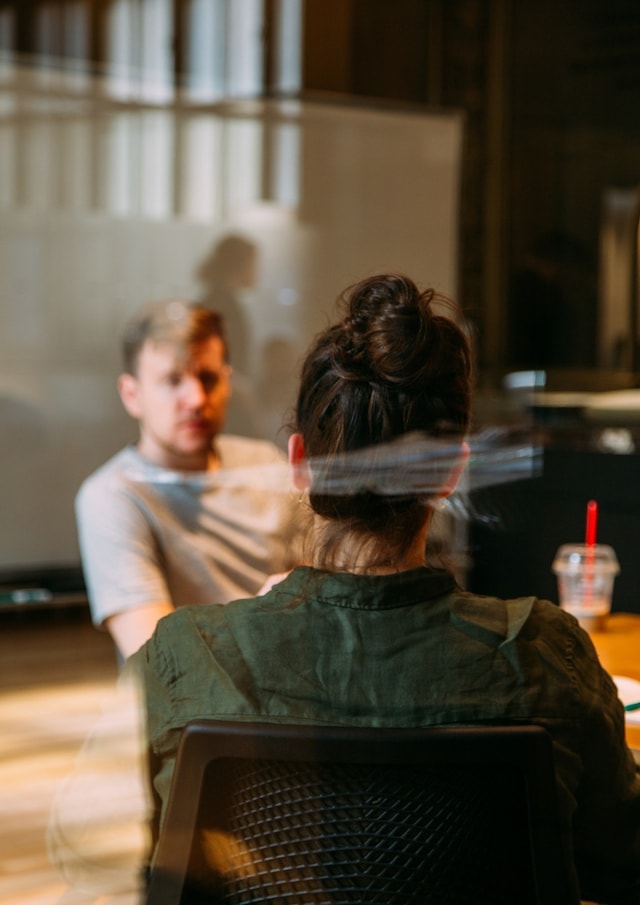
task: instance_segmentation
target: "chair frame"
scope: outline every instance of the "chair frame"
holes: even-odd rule
[[[526,777],[530,856],[535,878],[537,901],[542,905],[578,905],[574,867],[567,863],[557,812],[557,795],[551,736],[543,727],[527,724],[455,726],[409,728],[335,727],[209,720],[195,720],[185,726],[179,747],[171,791],[148,885],[146,905],[180,905],[207,767],[217,758],[256,758],[281,761],[322,761],[331,763],[394,764],[418,765],[455,764],[475,769],[488,765],[504,764],[519,767]]]

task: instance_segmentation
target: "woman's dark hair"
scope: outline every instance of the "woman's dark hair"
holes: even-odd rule
[[[345,313],[343,320],[317,336],[304,360],[296,409],[296,430],[302,435],[312,474],[310,504],[314,511],[328,521],[323,534],[319,559],[330,562],[346,532],[361,533],[363,544],[377,547],[378,559],[392,561],[406,551],[424,520],[430,493],[409,485],[405,492],[385,493],[375,474],[360,479],[353,489],[344,489],[344,466],[350,453],[393,442],[415,432],[459,444],[469,427],[471,356],[467,338],[451,319],[434,311],[434,303],[447,305],[447,301],[430,289],[421,292],[410,278],[395,273],[370,277],[347,289],[341,300]]]

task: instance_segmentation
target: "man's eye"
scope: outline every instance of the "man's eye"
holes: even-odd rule
[[[182,378],[180,374],[170,374],[167,378],[167,383],[172,387],[176,387],[180,385]]]
[[[218,374],[208,373],[200,374],[200,378],[203,388],[208,392],[212,391],[216,387],[219,382],[220,378]]]

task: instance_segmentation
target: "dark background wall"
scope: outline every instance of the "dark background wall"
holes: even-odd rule
[[[476,326],[480,386],[494,388],[508,368],[547,366],[573,370],[575,382],[596,365],[600,308],[600,234],[603,192],[609,188],[632,189],[640,185],[640,4],[631,0],[397,0],[311,0],[306,5],[304,89],[327,90],[414,104],[454,106],[465,111],[466,127],[461,215],[459,300]],[[585,504],[592,496],[600,502],[600,539],[616,548],[622,568],[614,593],[614,609],[638,612],[636,558],[638,455],[619,456],[552,443],[545,451],[542,473],[529,481],[492,488],[474,500],[483,517],[470,520],[469,552],[473,565],[467,580],[477,591],[507,596],[533,594],[556,599],[556,580],[550,567],[558,545],[583,538]],[[526,315],[544,313],[535,325]],[[515,315],[524,310],[524,323]]]
[[[559,282],[571,319],[571,331],[553,364],[595,366],[598,320],[598,249],[602,193],[606,187],[632,187],[640,184],[640,116],[636,115],[640,90],[640,5],[634,0],[458,0],[306,0],[304,90],[333,91],[402,102],[459,107],[466,113],[466,145],[462,212],[460,301],[478,326],[480,363],[488,381],[505,366],[538,364],[525,349],[520,356],[512,341],[513,275],[527,265],[533,249],[551,246],[559,264]]]

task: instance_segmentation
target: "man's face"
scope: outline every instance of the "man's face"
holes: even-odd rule
[[[147,341],[141,349],[136,375],[122,374],[119,384],[121,398],[128,413],[138,420],[140,429],[139,452],[156,465],[179,470],[204,470],[213,464],[212,441],[223,427],[230,393],[230,368],[225,361],[223,341],[218,337],[212,337],[190,348],[183,354],[171,345]]]

